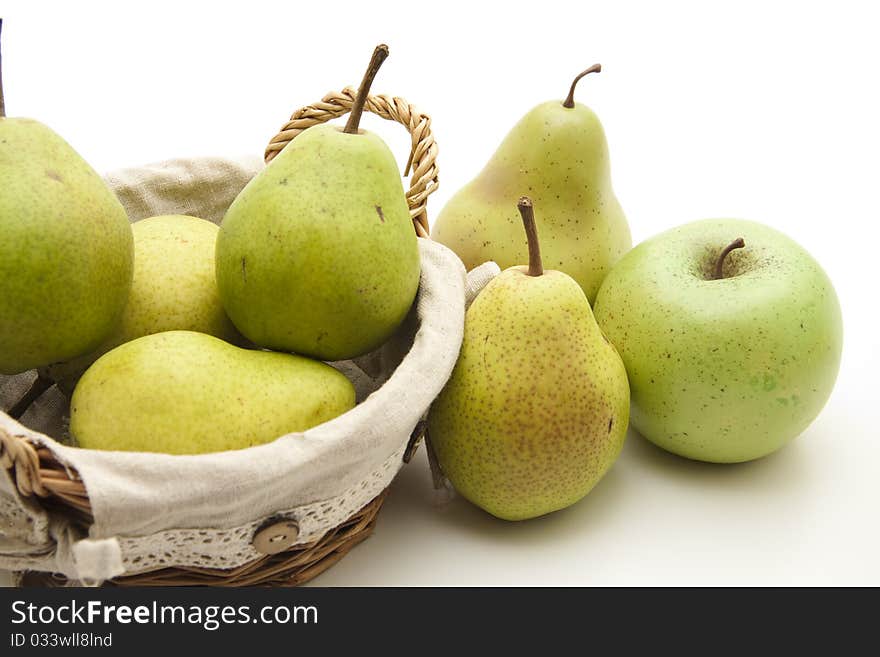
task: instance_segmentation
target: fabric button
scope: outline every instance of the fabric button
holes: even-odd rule
[[[270,555],[282,552],[293,546],[297,539],[299,534],[299,528],[297,522],[290,520],[277,521],[265,526],[257,531],[254,536],[252,542],[254,549],[263,554]]]

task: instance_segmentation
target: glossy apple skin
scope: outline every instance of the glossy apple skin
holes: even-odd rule
[[[759,223],[735,219],[710,219],[687,224],[655,236],[633,249],[614,267],[601,286],[594,307],[595,319],[622,356],[631,385],[631,423],[642,435],[664,449],[688,458],[719,463],[744,462],[772,453],[803,432],[817,416],[830,396],[838,372],[842,346],[842,320],[838,299],[829,278],[811,255],[784,234]],[[713,265],[722,249],[741,236],[746,246],[730,253],[725,262],[723,279],[712,280]]]

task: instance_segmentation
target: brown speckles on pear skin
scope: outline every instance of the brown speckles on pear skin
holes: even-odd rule
[[[521,268],[513,268],[502,273],[482,291],[467,312],[463,349],[451,379],[428,416],[431,439],[445,473],[463,496],[500,518],[515,520],[538,516],[566,507],[584,496],[606,472],[621,450],[626,431],[629,405],[629,390],[623,366],[613,347],[603,340],[581,288],[569,277],[550,270],[540,277],[528,277]]]
[[[540,211],[537,221],[545,268],[566,272],[581,285],[590,300],[594,299],[602,280],[613,265],[631,246],[631,237],[624,214],[611,185],[609,154],[604,132],[597,116],[584,105],[578,104],[575,109],[564,109],[557,100],[536,106],[512,129],[481,173],[454,195],[440,213],[432,231],[432,237],[455,251],[469,270],[491,259],[504,268],[528,262],[527,251],[513,201],[527,191]],[[540,148],[534,146],[540,137]]]

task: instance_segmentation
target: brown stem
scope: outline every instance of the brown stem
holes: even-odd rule
[[[447,480],[438,459],[432,442],[430,438],[430,433],[426,430],[424,440],[434,489],[439,490],[445,488]]]
[[[0,48],[0,118],[4,118],[6,116],[3,90],[2,77],[2,48]],[[0,18],[0,34],[2,34],[2,25],[4,19]]]
[[[541,258],[540,247],[534,213],[533,203],[529,197],[524,196],[519,199],[518,206],[526,232],[528,244],[529,256],[529,264],[528,275],[533,276],[541,276],[544,272]]]
[[[356,134],[367,97],[369,93],[370,87],[380,67],[389,54],[388,46],[384,44],[380,44],[375,49],[360,86],[343,132],[350,134]]]
[[[601,64],[597,63],[582,72],[576,76],[571,85],[568,96],[563,102],[563,106],[567,108],[572,108],[575,106],[574,95],[576,86],[580,79],[591,73],[596,73],[601,71]]]
[[[730,252],[736,249],[743,248],[745,245],[743,238],[738,238],[727,246],[720,254],[716,263],[714,275],[714,279],[718,280],[723,278],[723,266],[726,258]]]
[[[53,385],[53,381],[46,377],[39,375],[31,386],[13,405],[6,413],[12,418],[17,420],[23,415],[33,402],[37,400],[41,395]]]

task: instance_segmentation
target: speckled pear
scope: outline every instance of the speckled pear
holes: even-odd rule
[[[239,348],[207,334],[187,331],[171,331],[142,337],[117,347],[97,360],[79,380],[71,401],[70,431],[80,447],[107,450],[159,452],[173,454],[196,454],[243,448],[269,442],[287,433],[303,431],[338,416],[354,406],[356,392],[347,378],[329,365],[300,356]]]
[[[498,518],[510,520],[528,519],[564,508],[583,498],[610,468],[624,445],[629,412],[629,389],[624,366],[613,346],[606,340],[595,321],[583,290],[570,276],[558,271],[543,271],[530,203],[525,199],[519,201],[529,238],[530,266],[507,268],[483,289],[466,312],[464,341],[458,361],[449,381],[429,412],[428,427],[430,440],[443,471],[461,495]]]
[[[419,286],[420,266],[418,246],[396,161],[381,138],[356,128],[371,81],[388,50],[383,46],[377,49],[345,128],[327,125],[313,126],[297,136],[239,195],[225,214],[217,243],[216,270],[221,299],[230,318],[243,335],[260,346],[331,360],[352,358],[377,348],[393,334],[408,313]]]
[[[548,268],[562,271],[576,280],[592,303],[603,279],[612,266],[631,246],[631,235],[625,216],[612,188],[608,147],[602,125],[593,110],[573,100],[575,85],[582,76],[601,70],[598,64],[576,77],[565,101],[550,101],[535,107],[512,129],[480,174],[455,194],[439,214],[432,232],[433,238],[454,250],[469,269],[491,260],[505,268],[527,261],[527,247],[515,209],[509,201],[526,190],[541,212],[538,218],[544,263]]]
[[[5,117],[2,84],[0,84],[0,374],[13,374],[71,358],[93,349],[112,329],[124,307],[132,279],[132,234],[124,208],[100,177],[61,137],[43,124],[31,119]]]
[[[97,349],[76,359],[47,368],[47,373],[67,395],[71,393],[79,377],[91,363],[109,350],[139,337],[171,330],[187,330],[209,334],[231,343],[239,343],[243,340],[225,313],[219,298],[215,277],[215,245],[218,227],[209,221],[186,215],[169,215],[146,218],[132,224],[134,239],[134,272],[131,290],[121,318],[111,333]]]

